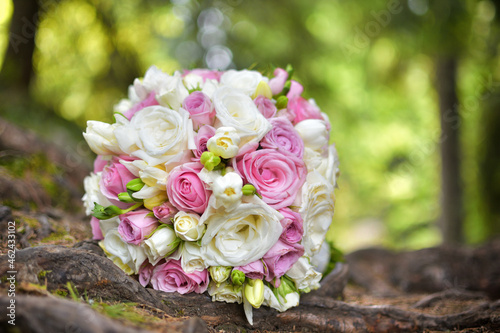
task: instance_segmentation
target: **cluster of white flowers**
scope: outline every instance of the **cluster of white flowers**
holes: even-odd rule
[[[277,68],[271,78],[250,70],[220,72],[200,69],[169,75],[153,66],[129,88],[129,97],[115,106],[115,123],[89,121],[84,137],[97,156],[93,171],[85,180],[84,206],[88,215],[94,215],[91,221],[94,235],[109,258],[128,274],[138,274],[141,284],[169,292],[187,293],[208,291],[214,301],[243,303],[248,320],[252,322],[252,309],[263,304],[282,311],[298,304],[300,293],[319,288],[322,271],[329,259],[324,240],[332,220],[334,209],[334,190],[338,173],[338,159],[334,145],[330,145],[330,123],[326,114],[322,113],[313,100],[302,97],[303,87],[291,78],[291,71]],[[315,268],[310,262],[322,263]]]

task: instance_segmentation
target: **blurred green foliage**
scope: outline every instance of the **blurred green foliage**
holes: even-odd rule
[[[481,107],[485,94],[498,86],[499,71],[496,40],[495,7],[492,1],[472,1],[385,0],[365,1],[318,0],[261,1],[225,0],[202,1],[186,0],[167,1],[123,0],[47,0],[42,2],[34,59],[35,76],[30,92],[40,104],[82,127],[88,119],[111,120],[113,105],[125,96],[134,76],[141,76],[150,65],[155,64],[167,72],[192,67],[269,69],[271,65],[285,67],[289,62],[295,69],[296,77],[305,87],[305,92],[331,117],[333,142],[337,143],[341,164],[340,187],[337,191],[336,214],[328,237],[344,250],[375,244],[401,248],[417,248],[439,244],[440,236],[436,223],[439,216],[439,153],[440,125],[434,73],[434,57],[441,53],[460,54],[458,88],[462,116],[461,123],[465,190],[466,234],[468,243],[483,241],[488,235],[483,220],[478,184],[478,148],[482,142]],[[0,50],[5,51],[8,41],[8,23],[13,7],[11,0],[0,0]]]

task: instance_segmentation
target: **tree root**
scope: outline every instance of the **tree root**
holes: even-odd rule
[[[106,301],[133,302],[145,308],[157,310],[157,317],[163,318],[166,326],[172,324],[171,330],[187,330],[188,326],[198,331],[205,326],[197,319],[185,324],[186,318],[201,318],[210,331],[224,330],[229,331],[236,331],[257,329],[271,331],[302,331],[307,330],[337,332],[400,332],[428,330],[453,330],[478,327],[485,327],[492,330],[500,329],[500,301],[487,302],[459,313],[438,316],[412,311],[406,311],[393,306],[366,306],[346,303],[334,299],[340,296],[329,292],[321,292],[335,289],[326,285],[328,281],[336,283],[346,283],[337,277],[347,272],[342,270],[336,271],[337,276],[329,276],[324,279],[322,288],[314,293],[303,295],[300,306],[281,313],[269,308],[263,307],[254,311],[254,327],[250,326],[246,321],[242,305],[213,302],[207,294],[180,295],[176,293],[167,293],[143,287],[133,278],[128,276],[103,255],[99,247],[94,242],[84,242],[73,248],[58,246],[40,246],[17,251],[16,256],[17,282],[38,284],[46,287],[48,291],[54,292],[67,289],[68,281],[81,295],[86,294],[89,299],[97,301]],[[20,318],[31,317],[25,322],[34,331],[54,331],[53,322],[60,321],[59,325],[68,325],[72,323],[83,332],[91,331],[96,332],[104,331],[108,322],[100,324],[99,318],[96,325],[102,330],[89,330],[87,321],[78,321],[78,317],[92,309],[82,310],[85,305],[51,297],[18,296],[17,310]],[[8,263],[5,255],[0,257],[0,279],[8,275]],[[107,331],[116,331],[127,332],[124,328],[110,327]],[[58,320],[38,320],[51,315]],[[3,306],[7,298],[1,298],[0,303],[3,310],[7,308]],[[183,317],[182,326],[178,321]],[[100,318],[98,314],[88,314]]]

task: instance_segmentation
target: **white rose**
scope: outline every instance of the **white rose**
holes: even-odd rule
[[[208,266],[243,266],[262,257],[277,241],[281,235],[282,229],[280,221],[283,217],[275,210],[271,208],[256,196],[252,196],[238,206],[233,210],[229,212],[223,209],[219,209],[214,212],[208,209],[202,217],[202,221],[208,226],[206,232],[202,239],[201,246],[201,252]]]
[[[189,274],[195,271],[203,271],[207,266],[204,261],[201,255],[200,250],[200,246],[195,242],[183,242],[180,246],[179,253],[181,257],[181,264],[183,271]]]
[[[324,241],[319,250],[311,259],[311,264],[313,265],[314,269],[321,273],[324,273],[329,263],[331,258],[330,247],[328,243]]]
[[[287,310],[292,307],[299,306],[300,295],[296,292],[291,292],[286,294],[284,299],[282,295],[278,294],[278,299],[273,292],[271,288],[265,285],[264,290],[264,300],[263,304],[270,307],[275,309],[280,312],[283,312]]]
[[[152,236],[145,240],[143,244],[144,249],[149,261],[152,265],[156,265],[162,258],[174,252],[180,243],[180,239],[176,235],[172,228],[170,226],[163,224],[162,226],[158,227],[156,231],[152,235]]]
[[[221,127],[216,130],[215,135],[208,140],[206,145],[208,150],[216,155],[221,157],[227,159],[231,158],[237,155],[239,148],[240,138],[236,131],[233,127]]]
[[[118,216],[116,216],[109,219],[103,220],[99,220],[99,225],[102,233],[105,238],[107,234],[110,230],[117,228],[118,228],[120,221]]]
[[[325,158],[322,156],[321,152],[313,150],[313,149],[306,147],[305,146],[303,159],[309,173],[320,168]]]
[[[187,111],[180,109],[178,112],[162,106],[149,106],[137,112],[129,123],[123,126],[117,127],[114,133],[121,148],[126,152],[145,161],[150,166],[155,166],[164,163],[178,163],[186,160],[191,153],[189,149],[195,149],[194,138],[194,132],[192,126],[192,122]]]
[[[299,212],[303,218],[304,233],[302,243],[305,249],[305,253],[311,256],[315,254],[320,249],[333,218],[334,210],[334,189],[333,185],[327,182],[327,180],[316,171],[308,173],[305,184],[302,189],[302,205]]]
[[[180,108],[184,100],[189,94],[188,90],[186,88],[183,83],[181,75],[179,72],[175,72],[173,76],[168,76],[168,79],[163,81],[160,86],[156,89],[157,93],[156,98],[160,104],[167,107],[172,108],[176,110]]]
[[[256,71],[246,70],[236,71],[238,70],[228,70],[222,75],[220,79],[221,85],[227,86],[239,90],[243,93],[249,96],[255,92],[257,87],[260,82],[264,80],[266,83],[268,80],[268,78],[262,76],[262,74]]]
[[[327,150],[328,156],[322,159],[321,164],[317,167],[317,171],[324,177],[326,178],[329,183],[336,187],[337,183],[336,182],[337,176],[339,173],[339,161],[337,152],[333,144],[328,147],[328,152]]]
[[[124,242],[121,237],[117,229],[115,228],[108,231],[102,243],[104,250],[110,254],[110,259],[113,261],[128,274],[136,274],[146,258],[146,256],[142,247]]]
[[[209,285],[208,290],[209,295],[212,296],[212,302],[219,301],[224,301],[228,303],[236,303],[241,304],[243,300],[241,289],[243,288],[237,288],[228,282],[224,282],[218,285],[216,282],[212,280]]]
[[[99,183],[101,179],[102,172],[95,173],[91,172],[90,175],[84,178],[84,185],[85,193],[82,199],[85,210],[86,215],[91,215],[93,211],[96,202],[100,205],[106,207],[112,205],[107,198],[101,192]]]
[[[134,91],[139,101],[145,99],[150,92],[155,92],[157,101],[162,105],[170,108],[177,109],[180,107],[184,99],[190,94],[184,85],[180,72],[175,72],[173,76],[167,74],[163,72],[155,66],[151,66],[146,72],[144,77],[142,80],[136,79],[134,82]]]
[[[329,138],[329,133],[326,122],[324,120],[314,119],[307,119],[298,123],[295,128],[301,137],[304,141],[304,146],[311,149],[316,151],[320,151],[324,146],[328,144]]]
[[[224,206],[227,210],[233,207],[241,202],[243,181],[241,177],[237,173],[233,172],[227,172],[224,176],[220,176],[216,178],[213,182],[212,187],[212,192],[215,199],[215,208],[219,208],[220,206]]]
[[[237,90],[226,87],[220,87],[214,94],[213,101],[216,111],[217,120],[222,126],[235,128],[237,133],[241,139],[240,143],[240,147],[249,142],[259,142],[272,127],[268,120],[262,115],[251,98]]]
[[[99,155],[119,155],[124,153],[120,147],[114,133],[115,129],[120,126],[116,123],[110,124],[98,121],[87,121],[87,125],[86,132],[82,133],[89,146],[91,150],[95,153]]]
[[[183,240],[188,241],[196,241],[202,237],[206,226],[200,220],[200,216],[194,213],[187,213],[183,211],[179,211],[174,217],[173,222],[175,232],[177,236]]]
[[[306,291],[307,292],[311,290],[317,289],[321,286],[319,283],[322,277],[322,274],[314,269],[314,268],[310,263],[308,256],[303,256],[285,273],[289,278],[293,280],[298,290]]]

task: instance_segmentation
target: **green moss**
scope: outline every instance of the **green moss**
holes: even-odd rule
[[[38,279],[40,280],[44,280],[47,274],[53,271],[50,270],[43,270],[39,272],[38,275]]]
[[[68,291],[63,289],[56,289],[58,290],[54,290],[52,293],[55,295],[66,298],[68,295]]]
[[[51,199],[52,204],[61,208],[70,208],[70,201],[71,195],[67,189],[60,185],[60,180],[64,175],[63,170],[41,153],[30,155],[11,155],[3,156],[0,160],[0,166],[12,177],[20,179],[25,179],[28,181],[37,183],[47,194]],[[33,209],[37,208],[35,202],[22,202],[12,201],[10,206],[17,209],[19,205],[23,206],[27,204]]]
[[[109,304],[101,302],[92,305],[93,309],[113,319],[124,319],[129,321],[135,324],[143,324],[151,321],[152,320],[159,319],[153,316],[149,317],[144,316],[144,314],[140,313],[136,307],[138,305],[135,303],[123,303]]]

